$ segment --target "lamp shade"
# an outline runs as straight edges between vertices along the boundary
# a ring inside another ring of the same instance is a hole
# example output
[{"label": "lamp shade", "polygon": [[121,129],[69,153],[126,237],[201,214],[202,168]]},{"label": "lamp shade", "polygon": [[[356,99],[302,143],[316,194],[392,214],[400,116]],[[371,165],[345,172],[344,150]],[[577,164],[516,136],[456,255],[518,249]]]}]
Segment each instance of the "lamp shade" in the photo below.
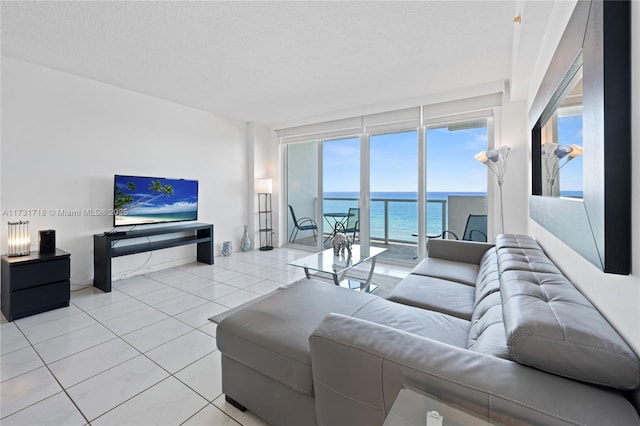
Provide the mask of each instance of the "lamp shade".
[{"label": "lamp shade", "polygon": [[571,151],[569,154],[570,157],[574,158],[579,156],[583,154],[584,149],[580,146],[574,144],[572,145],[571,146],[572,150]]},{"label": "lamp shade", "polygon": [[502,188],[504,181],[504,177],[506,170],[506,161],[511,148],[505,145],[497,149],[493,149],[477,153],[474,157],[476,160],[486,165],[489,170],[496,176],[500,192],[500,214],[501,232],[504,233],[504,218],[503,211]]},{"label": "lamp shade", "polygon": [[483,151],[476,154],[474,158],[478,161],[485,163],[488,161],[488,158],[485,151]]},{"label": "lamp shade", "polygon": [[256,192],[259,193],[268,193],[268,194],[272,193],[272,179],[270,178],[264,178],[262,179],[258,179],[257,181],[256,188]]},{"label": "lamp shade", "polygon": [[31,243],[30,238],[29,221],[21,221],[17,222],[8,222],[8,256],[20,256],[30,254],[30,247]]}]

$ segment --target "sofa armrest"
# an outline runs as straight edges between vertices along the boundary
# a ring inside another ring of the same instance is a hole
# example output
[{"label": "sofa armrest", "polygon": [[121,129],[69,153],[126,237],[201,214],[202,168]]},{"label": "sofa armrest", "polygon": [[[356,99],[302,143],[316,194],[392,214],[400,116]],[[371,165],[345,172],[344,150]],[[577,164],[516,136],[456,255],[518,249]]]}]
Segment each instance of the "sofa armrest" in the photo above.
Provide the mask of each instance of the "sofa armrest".
[{"label": "sofa armrest", "polygon": [[473,264],[480,264],[483,255],[494,246],[493,244],[480,242],[442,239],[436,238],[430,238],[427,244],[427,253],[428,257]]},{"label": "sofa armrest", "polygon": [[329,313],[312,333],[310,343],[316,410],[319,425],[382,425],[402,385],[406,384],[496,421],[508,424],[640,424],[638,414],[629,402],[619,392],[606,390],[567,379],[506,360],[488,356],[356,318]]}]

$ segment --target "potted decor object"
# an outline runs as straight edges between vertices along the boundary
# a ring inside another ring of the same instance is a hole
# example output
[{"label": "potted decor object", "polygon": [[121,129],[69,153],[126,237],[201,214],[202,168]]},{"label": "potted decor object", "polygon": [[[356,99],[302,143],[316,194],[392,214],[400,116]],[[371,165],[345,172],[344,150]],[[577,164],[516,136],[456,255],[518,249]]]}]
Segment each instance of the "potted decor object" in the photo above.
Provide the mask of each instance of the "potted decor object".
[{"label": "potted decor object", "polygon": [[230,241],[224,241],[222,244],[222,255],[225,256],[230,256],[232,253],[232,242]]},{"label": "potted decor object", "polygon": [[244,231],[243,236],[241,242],[241,249],[244,253],[245,252],[249,251],[251,248],[251,242],[249,238],[248,232],[247,225],[244,225]]}]

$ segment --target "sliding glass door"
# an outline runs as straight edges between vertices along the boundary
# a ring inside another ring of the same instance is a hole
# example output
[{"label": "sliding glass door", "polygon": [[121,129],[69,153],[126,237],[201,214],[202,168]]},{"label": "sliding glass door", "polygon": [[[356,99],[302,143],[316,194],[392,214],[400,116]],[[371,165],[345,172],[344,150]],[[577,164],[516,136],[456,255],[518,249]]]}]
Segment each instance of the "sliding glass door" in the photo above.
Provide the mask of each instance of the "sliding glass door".
[{"label": "sliding glass door", "polygon": [[327,247],[331,247],[331,238],[336,231],[347,231],[357,241],[359,234],[360,167],[360,137],[324,140],[322,144],[323,186],[323,201],[322,208],[324,235],[323,241]]},{"label": "sliding glass door", "polygon": [[319,141],[293,143],[288,145],[287,154],[287,235],[287,242],[316,248],[322,236],[318,235],[319,231],[316,215],[316,208],[318,201],[318,165],[319,161],[318,150]]},{"label": "sliding glass door", "polygon": [[389,249],[380,257],[402,261],[412,261],[416,256],[416,247],[418,227],[418,203],[417,199],[418,181],[418,131],[410,131],[375,135],[371,135],[369,139],[370,162],[369,166],[370,172],[369,180],[370,190],[370,240],[372,245],[385,247]]},{"label": "sliding glass door", "polygon": [[444,238],[463,238],[465,229],[469,215],[474,215],[473,219],[481,224],[472,226],[479,228],[474,236],[487,234],[487,171],[485,166],[473,158],[476,153],[487,150],[488,142],[487,119],[442,124],[427,128],[425,139],[426,145],[426,230],[427,236],[439,235],[446,231]]},{"label": "sliding glass door", "polygon": [[331,247],[331,237],[338,231],[346,232],[356,243],[387,248],[382,258],[390,262],[415,263],[424,254],[427,238],[445,233],[446,238],[464,238],[467,221],[470,215],[474,215],[476,228],[488,239],[487,220],[487,168],[474,159],[475,154],[488,149],[493,132],[491,114],[487,113],[484,117],[434,122],[405,131],[401,126],[371,126],[371,133],[367,133],[367,124],[363,126],[364,132],[357,136],[327,138],[304,142],[290,142],[286,144],[287,201],[288,209],[287,237],[290,244],[307,246],[315,250]]}]

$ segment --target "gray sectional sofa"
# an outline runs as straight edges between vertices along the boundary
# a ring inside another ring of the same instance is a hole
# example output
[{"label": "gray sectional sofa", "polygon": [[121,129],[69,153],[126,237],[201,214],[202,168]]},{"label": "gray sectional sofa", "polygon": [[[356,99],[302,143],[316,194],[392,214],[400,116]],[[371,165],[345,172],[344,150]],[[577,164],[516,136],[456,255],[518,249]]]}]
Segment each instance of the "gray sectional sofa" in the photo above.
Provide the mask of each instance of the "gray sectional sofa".
[{"label": "gray sectional sofa", "polygon": [[231,403],[245,407],[273,425],[382,425],[402,385],[409,385],[504,424],[545,424],[640,425],[640,359],[605,319],[566,278],[531,237],[519,235],[499,235],[495,245],[435,239],[429,241],[428,256],[393,291],[388,299],[340,288],[323,281],[310,280],[288,287],[226,317],[217,328],[217,343],[222,355],[223,390]]}]

